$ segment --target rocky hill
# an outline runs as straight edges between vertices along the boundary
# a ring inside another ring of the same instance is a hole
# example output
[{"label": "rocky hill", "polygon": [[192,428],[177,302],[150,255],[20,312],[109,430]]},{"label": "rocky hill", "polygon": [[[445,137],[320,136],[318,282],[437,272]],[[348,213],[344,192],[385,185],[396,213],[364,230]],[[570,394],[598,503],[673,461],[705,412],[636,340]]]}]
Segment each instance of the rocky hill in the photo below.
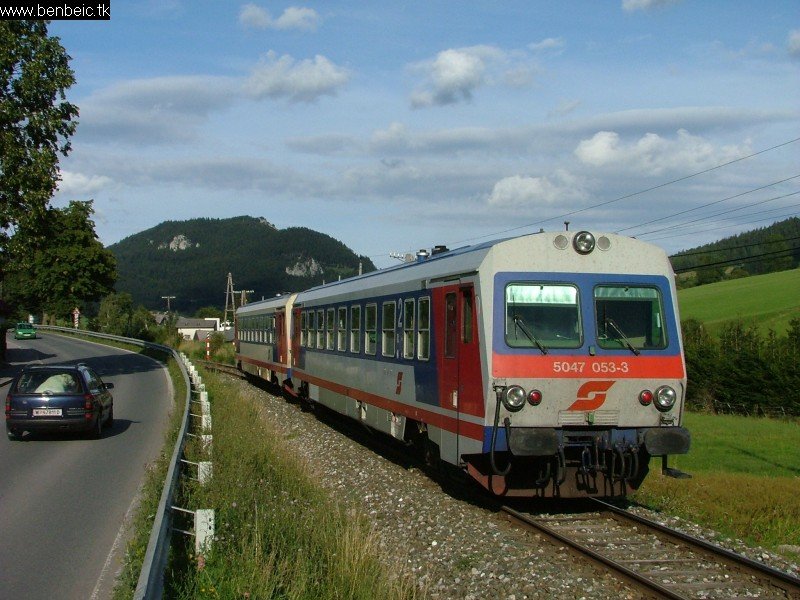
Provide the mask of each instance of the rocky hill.
[{"label": "rocky hill", "polygon": [[369,258],[359,256],[343,244],[328,235],[305,228],[279,229],[264,219],[243,216],[226,219],[195,219],[184,221],[168,221],[109,246],[117,259],[119,276],[116,287],[117,291],[130,293],[136,303],[151,309],[162,309],[167,306],[163,296],[176,296],[171,302],[172,309],[188,315],[204,305],[224,308],[227,274],[232,273],[235,290],[254,290],[248,296],[250,300],[273,296],[283,291],[298,291],[324,282],[358,274],[360,262],[363,272],[374,270],[374,265]]}]

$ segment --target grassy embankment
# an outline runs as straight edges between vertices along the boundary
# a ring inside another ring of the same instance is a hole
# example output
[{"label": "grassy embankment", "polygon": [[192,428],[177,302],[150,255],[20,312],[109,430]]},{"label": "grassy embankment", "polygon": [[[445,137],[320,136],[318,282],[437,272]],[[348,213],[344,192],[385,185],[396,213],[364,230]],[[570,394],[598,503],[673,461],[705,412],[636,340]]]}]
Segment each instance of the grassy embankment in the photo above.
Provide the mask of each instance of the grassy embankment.
[{"label": "grassy embankment", "polygon": [[[203,376],[212,406],[213,432],[213,479],[204,486],[186,479],[178,505],[199,508],[215,507],[216,535],[213,547],[206,557],[194,556],[194,539],[187,538],[175,553],[169,569],[166,596],[177,599],[211,598],[406,599],[418,595],[410,579],[405,578],[399,561],[383,556],[367,522],[346,512],[317,485],[307,466],[283,448],[284,435],[273,429],[262,416],[263,406],[258,400],[256,388],[221,381],[216,375],[206,372]],[[208,453],[196,442],[187,447],[187,459],[191,461],[209,460]],[[386,568],[387,562],[398,561],[392,568]]]},{"label": "grassy embankment", "polygon": [[681,319],[696,319],[704,323],[712,335],[718,335],[727,322],[741,319],[747,324],[755,323],[764,335],[771,329],[779,335],[785,335],[791,318],[800,318],[800,269],[791,270],[726,281],[680,290],[678,294]]},{"label": "grassy embankment", "polygon": [[692,434],[692,447],[688,455],[671,457],[669,465],[693,474],[691,480],[678,480],[664,477],[657,473],[661,461],[651,463],[651,473],[633,499],[643,504],[711,527],[728,536],[773,549],[783,545],[800,546],[800,427],[796,421],[688,413],[684,423]]},{"label": "grassy embankment", "polygon": [[[712,527],[730,536],[773,549],[781,545],[800,546],[800,427],[796,420],[789,421],[730,416],[688,413],[684,422],[692,434],[692,448],[689,455],[671,458],[671,465],[693,474],[692,480],[675,480],[654,475],[648,478],[636,496],[638,501]],[[702,321],[713,335],[718,335],[726,323],[739,319],[748,324],[755,323],[763,334],[773,329],[778,335],[785,335],[790,319],[800,317],[800,269],[721,282],[683,290],[678,293],[682,319],[694,318]],[[656,471],[660,466],[653,464],[651,468]]]}]

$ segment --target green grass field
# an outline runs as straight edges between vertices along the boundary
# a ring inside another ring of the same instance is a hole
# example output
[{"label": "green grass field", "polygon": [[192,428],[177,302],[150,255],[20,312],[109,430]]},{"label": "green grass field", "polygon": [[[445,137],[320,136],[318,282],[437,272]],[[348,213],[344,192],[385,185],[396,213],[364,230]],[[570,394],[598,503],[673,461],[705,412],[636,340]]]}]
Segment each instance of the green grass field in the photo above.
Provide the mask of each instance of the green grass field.
[{"label": "green grass field", "polygon": [[800,546],[800,425],[795,421],[688,413],[684,424],[692,433],[692,447],[689,454],[670,458],[670,465],[692,474],[692,480],[679,480],[663,477],[658,472],[660,464],[651,463],[651,474],[634,497],[636,501],[711,527],[728,536],[773,549],[783,545]]},{"label": "green grass field", "polygon": [[712,335],[717,335],[726,322],[741,319],[747,323],[755,323],[763,334],[772,328],[779,336],[786,333],[790,319],[800,317],[800,268],[792,270],[726,281],[680,290],[678,294],[681,320],[692,318],[704,322]]}]

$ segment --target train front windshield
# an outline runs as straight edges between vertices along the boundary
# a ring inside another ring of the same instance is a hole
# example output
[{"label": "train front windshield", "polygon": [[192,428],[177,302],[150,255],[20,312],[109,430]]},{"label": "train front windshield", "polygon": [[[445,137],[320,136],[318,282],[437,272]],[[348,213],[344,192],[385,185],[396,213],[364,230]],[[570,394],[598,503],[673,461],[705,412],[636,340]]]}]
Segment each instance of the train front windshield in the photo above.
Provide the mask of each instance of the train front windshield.
[{"label": "train front windshield", "polygon": [[543,351],[550,348],[579,348],[582,344],[578,290],[574,285],[545,283],[511,283],[506,288],[506,342],[511,348],[538,348]]},{"label": "train front windshield", "polygon": [[595,287],[594,296],[598,344],[601,348],[618,349],[631,346],[636,349],[664,349],[667,345],[667,339],[665,330],[663,305],[660,291],[653,287],[625,285],[603,285]]},{"label": "train front windshield", "polygon": [[[580,302],[581,294],[576,285],[562,283],[535,282],[514,282],[505,287],[505,341],[510,348],[531,348],[546,352],[551,349],[574,349],[583,347],[587,324],[582,323]],[[591,298],[594,308],[596,342],[600,348],[611,350],[629,349],[635,351],[667,348],[663,301],[660,290],[654,286],[602,284],[594,286]]]}]

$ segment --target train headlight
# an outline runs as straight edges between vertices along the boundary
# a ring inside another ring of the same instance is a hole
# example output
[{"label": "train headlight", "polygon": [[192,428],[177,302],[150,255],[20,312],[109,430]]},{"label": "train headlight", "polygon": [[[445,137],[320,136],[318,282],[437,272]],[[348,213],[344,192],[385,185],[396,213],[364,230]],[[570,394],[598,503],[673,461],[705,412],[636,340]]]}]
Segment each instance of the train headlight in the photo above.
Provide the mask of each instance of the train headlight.
[{"label": "train headlight", "polygon": [[671,386],[660,386],[655,393],[655,405],[657,409],[663,412],[669,411],[674,405],[677,399],[677,393]]},{"label": "train headlight", "polygon": [[580,254],[589,254],[595,249],[595,239],[594,235],[587,231],[582,231],[577,233],[573,239],[573,248]]},{"label": "train headlight", "polygon": [[526,394],[524,389],[517,385],[512,385],[505,389],[502,397],[502,401],[507,410],[514,412],[518,411],[523,408],[526,400]]},{"label": "train headlight", "polygon": [[652,402],[654,397],[653,393],[649,390],[643,390],[639,395],[639,402],[644,406],[649,406]]},{"label": "train headlight", "polygon": [[529,403],[533,406],[538,406],[541,402],[543,397],[541,391],[537,390],[533,390],[528,393],[527,399]]}]

